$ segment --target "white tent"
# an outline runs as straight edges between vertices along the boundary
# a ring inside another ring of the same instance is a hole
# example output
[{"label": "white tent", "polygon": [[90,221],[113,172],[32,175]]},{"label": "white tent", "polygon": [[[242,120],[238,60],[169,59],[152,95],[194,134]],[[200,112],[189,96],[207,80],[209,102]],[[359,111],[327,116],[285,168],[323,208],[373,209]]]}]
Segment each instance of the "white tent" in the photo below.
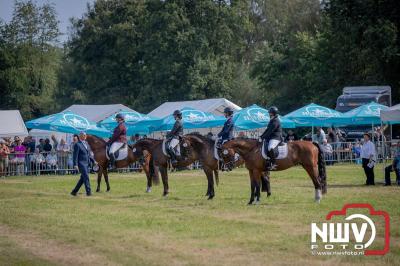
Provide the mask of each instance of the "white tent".
[{"label": "white tent", "polygon": [[0,137],[24,136],[28,136],[28,132],[26,128],[23,120],[19,111],[17,110],[0,110]]},{"label": "white tent", "polygon": [[391,107],[387,110],[383,111],[380,112],[380,115],[382,122],[388,122],[392,124],[400,124],[400,104],[398,104],[396,105]]},{"label": "white tent", "polygon": [[231,107],[234,111],[242,109],[241,107],[228,100],[224,98],[218,98],[214,99],[210,99],[200,100],[188,101],[170,102],[166,102],[162,104],[158,107],[149,113],[149,115],[157,117],[164,117],[173,113],[174,110],[180,109],[184,107],[189,107],[205,112],[210,112],[216,115],[223,115],[224,108]]}]

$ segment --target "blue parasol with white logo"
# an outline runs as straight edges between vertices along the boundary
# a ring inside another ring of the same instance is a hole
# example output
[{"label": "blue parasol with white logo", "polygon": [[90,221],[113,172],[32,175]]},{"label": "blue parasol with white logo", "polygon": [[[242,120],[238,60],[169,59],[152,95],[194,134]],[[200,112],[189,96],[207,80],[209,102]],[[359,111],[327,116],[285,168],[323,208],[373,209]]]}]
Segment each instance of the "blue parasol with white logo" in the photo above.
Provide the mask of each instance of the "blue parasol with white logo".
[{"label": "blue parasol with white logo", "polygon": [[26,127],[32,129],[39,129],[60,132],[76,134],[84,130],[87,134],[95,135],[99,137],[110,137],[111,133],[110,131],[103,127],[95,125],[96,123],[89,121],[84,117],[78,115],[70,111],[66,111],[64,112],[58,113],[46,116],[26,122]]},{"label": "blue parasol with white logo", "polygon": [[[267,110],[255,104],[245,108],[244,108],[234,113],[233,120],[234,120],[235,128],[238,130],[250,130],[259,128],[263,128],[267,126],[270,120],[269,114]],[[283,117],[279,117],[281,124],[283,128],[295,128],[295,123],[289,119]]]},{"label": "blue parasol with white logo", "polygon": [[284,118],[287,118],[293,121],[296,125],[296,127],[310,127],[319,126],[328,127],[334,125],[343,123],[343,114],[339,112],[326,107],[312,103],[292,112],[284,116]]},{"label": "blue parasol with white logo", "polygon": [[379,104],[375,102],[372,102],[358,107],[343,114],[344,124],[351,125],[376,125],[381,123],[380,112],[384,111],[389,109],[389,107]]},{"label": "blue parasol with white logo", "polygon": [[[188,107],[185,107],[180,110],[182,113],[182,119],[183,125],[185,129],[206,128],[210,128],[223,126],[226,119],[222,116],[218,116],[208,112],[204,112],[199,110]],[[170,130],[174,126],[175,120],[172,114],[163,118],[161,126],[156,131]]]},{"label": "blue parasol with white logo", "polygon": [[[127,135],[142,134],[148,134],[150,133],[161,124],[162,119],[151,116],[133,111],[122,111],[118,112],[124,116],[125,122],[127,129]],[[115,119],[116,113],[107,118],[99,124],[112,131],[117,125],[117,121]]]}]

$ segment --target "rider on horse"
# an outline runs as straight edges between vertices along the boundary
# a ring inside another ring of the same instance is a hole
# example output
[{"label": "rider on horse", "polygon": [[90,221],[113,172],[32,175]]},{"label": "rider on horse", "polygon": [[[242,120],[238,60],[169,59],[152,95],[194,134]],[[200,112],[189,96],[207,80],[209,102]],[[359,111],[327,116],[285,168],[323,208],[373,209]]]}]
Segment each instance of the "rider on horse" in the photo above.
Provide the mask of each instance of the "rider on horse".
[{"label": "rider on horse", "polygon": [[171,131],[167,133],[168,150],[169,156],[170,154],[172,164],[176,164],[177,162],[177,156],[175,150],[176,146],[179,145],[180,140],[183,135],[183,131],[182,114],[180,110],[175,110],[173,114],[175,121],[174,125]]},{"label": "rider on horse", "polygon": [[273,170],[276,168],[275,159],[275,154],[274,150],[282,140],[282,130],[280,121],[278,117],[278,111],[277,107],[274,106],[269,109],[270,120],[268,125],[266,129],[262,135],[261,134],[260,138],[268,142],[268,157],[270,158],[268,170]]},{"label": "rider on horse", "polygon": [[115,153],[122,147],[127,143],[127,130],[125,124],[124,116],[120,113],[116,115],[115,119],[117,120],[118,124],[114,130],[112,136],[108,142],[109,150],[109,155],[111,164],[114,165],[115,161]]},{"label": "rider on horse", "polygon": [[230,107],[226,107],[224,110],[224,115],[227,120],[226,120],[222,129],[218,134],[218,147],[220,147],[223,143],[232,139],[233,139],[233,131],[234,127],[233,116],[233,111]]}]

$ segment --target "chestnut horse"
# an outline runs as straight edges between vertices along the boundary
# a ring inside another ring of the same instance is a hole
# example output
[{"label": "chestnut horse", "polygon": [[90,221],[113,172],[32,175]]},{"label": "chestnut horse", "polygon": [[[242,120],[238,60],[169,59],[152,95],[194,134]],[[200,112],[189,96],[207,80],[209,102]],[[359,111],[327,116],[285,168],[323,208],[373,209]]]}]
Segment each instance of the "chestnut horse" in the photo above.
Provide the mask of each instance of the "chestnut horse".
[{"label": "chestnut horse", "polygon": [[[177,168],[185,167],[190,165],[196,161],[200,161],[204,172],[207,178],[208,183],[206,195],[209,199],[213,199],[215,195],[214,184],[214,178],[217,185],[219,181],[219,164],[218,160],[214,158],[214,141],[197,133],[192,133],[184,136],[183,140],[187,145],[186,151],[181,151],[187,153],[187,158],[178,162]],[[162,178],[163,185],[164,187],[163,196],[167,196],[169,192],[168,177],[168,172],[169,158],[163,152],[163,140],[149,139],[142,139],[132,146],[135,156],[142,156],[143,151],[149,151],[153,158],[154,165],[159,167]],[[270,196],[270,192],[269,181],[266,179],[262,179],[262,185],[263,191],[267,191]],[[243,163],[243,160],[234,161],[231,165],[237,166]]]},{"label": "chestnut horse", "polygon": [[[315,187],[315,199],[319,204],[321,197],[321,189],[324,195],[327,191],[327,187],[325,163],[323,154],[318,144],[306,141],[295,141],[287,144],[288,148],[288,153],[286,158],[276,160],[276,171],[284,170],[299,164],[304,168],[310,177]],[[262,172],[266,170],[266,161],[262,156],[261,151],[262,147],[262,143],[255,139],[249,139],[239,138],[227,142],[223,144],[223,158],[225,162],[230,160],[233,151],[237,152],[245,161],[245,165],[249,172],[251,187],[251,196],[248,204],[252,204],[256,198],[256,203],[259,203],[260,193],[260,180]]]},{"label": "chestnut horse", "polygon": [[[109,161],[106,155],[106,142],[102,139],[92,135],[88,135],[86,139],[90,147],[94,154],[94,160],[98,163],[99,167],[97,182],[97,187],[96,192],[100,192],[101,178],[103,174],[107,187],[107,192],[110,191],[110,186],[108,176],[108,167]],[[141,164],[147,178],[147,185],[146,192],[151,192],[151,189],[153,182],[158,185],[159,181],[157,169],[152,168],[152,158],[150,154],[145,152],[143,155],[144,160]],[[135,162],[141,158],[135,157],[132,152],[131,148],[128,148],[128,157],[125,159],[116,161],[115,164],[117,168],[124,168]]]}]

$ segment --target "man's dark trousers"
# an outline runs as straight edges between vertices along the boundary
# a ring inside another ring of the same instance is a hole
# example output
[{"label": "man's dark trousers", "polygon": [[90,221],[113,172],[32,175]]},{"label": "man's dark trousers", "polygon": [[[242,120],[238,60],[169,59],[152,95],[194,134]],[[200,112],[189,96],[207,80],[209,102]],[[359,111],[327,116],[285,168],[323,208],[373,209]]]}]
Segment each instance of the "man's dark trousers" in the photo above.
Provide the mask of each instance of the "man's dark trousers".
[{"label": "man's dark trousers", "polygon": [[385,185],[391,185],[390,173],[393,171],[395,172],[396,176],[396,180],[398,185],[400,185],[400,170],[393,167],[393,165],[388,165],[390,166],[385,167]]},{"label": "man's dark trousers", "polygon": [[362,165],[367,179],[366,180],[366,185],[375,185],[374,180],[374,167],[370,168],[369,166],[368,168],[369,160],[369,159],[362,158]]},{"label": "man's dark trousers", "polygon": [[78,181],[76,186],[73,190],[72,193],[76,194],[78,192],[82,185],[83,183],[85,186],[86,194],[89,195],[91,194],[91,189],[90,185],[89,174],[88,176],[89,171],[88,167],[85,167],[79,166],[79,171],[81,174],[79,181]]}]

